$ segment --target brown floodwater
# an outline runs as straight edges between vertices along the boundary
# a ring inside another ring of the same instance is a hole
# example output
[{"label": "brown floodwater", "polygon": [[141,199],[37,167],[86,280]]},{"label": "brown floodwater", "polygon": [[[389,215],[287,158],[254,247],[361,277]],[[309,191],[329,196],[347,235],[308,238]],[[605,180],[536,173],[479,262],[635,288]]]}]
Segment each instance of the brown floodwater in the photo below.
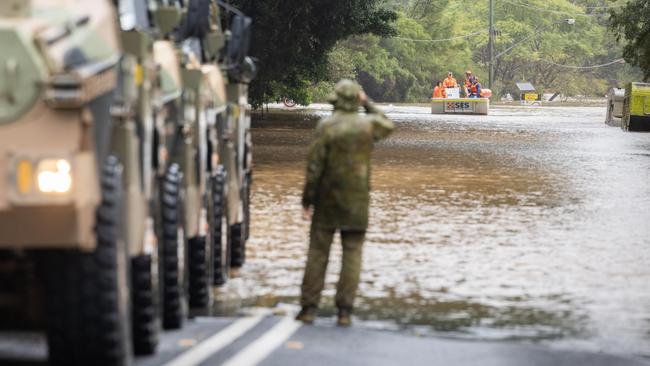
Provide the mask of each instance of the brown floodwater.
[{"label": "brown floodwater", "polygon": [[[366,326],[436,336],[540,342],[556,347],[650,356],[650,134],[629,133],[604,125],[605,108],[495,108],[489,116],[432,116],[427,108],[383,106],[396,125],[395,134],[377,146],[373,158],[371,221],[364,249],[363,270],[356,311]],[[280,301],[297,303],[307,244],[308,224],[301,219],[300,206],[305,154],[317,118],[330,113],[326,105],[289,113],[275,113],[253,123],[255,173],[252,191],[252,229],[247,251],[247,263],[230,285],[247,304],[271,306]],[[340,265],[340,245],[334,245],[323,298],[324,313],[333,313],[333,295]]]}]

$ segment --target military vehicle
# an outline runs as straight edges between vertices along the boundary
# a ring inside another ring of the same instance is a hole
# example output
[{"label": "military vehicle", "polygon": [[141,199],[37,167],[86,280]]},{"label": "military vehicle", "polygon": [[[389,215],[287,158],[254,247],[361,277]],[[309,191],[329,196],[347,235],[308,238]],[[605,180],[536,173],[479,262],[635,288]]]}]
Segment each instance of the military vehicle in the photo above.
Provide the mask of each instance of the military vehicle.
[{"label": "military vehicle", "polygon": [[[205,251],[212,252],[213,264],[206,266],[206,272],[211,272],[212,282],[217,285],[224,283],[228,268],[241,266],[244,262],[245,244],[248,237],[250,184],[252,177],[252,158],[250,128],[250,108],[247,97],[248,85],[255,73],[255,65],[247,55],[249,45],[251,21],[236,9],[224,3],[205,0],[189,1],[186,15],[179,28],[177,39],[183,39],[183,48],[189,60],[183,70],[185,117],[185,141],[179,161],[183,177],[190,177],[184,181],[185,200],[182,205],[185,216],[185,233],[190,253],[197,253],[204,247],[203,242],[209,242]],[[190,294],[192,290],[193,259],[190,255]],[[230,27],[221,27],[222,22],[228,23]],[[225,9],[223,13],[216,4]],[[207,232],[200,231],[207,226]],[[202,205],[203,213],[198,209]],[[201,225],[204,220],[208,225]]]},{"label": "military vehicle", "polygon": [[[179,221],[175,215],[163,216],[161,235],[163,239],[161,258],[165,269],[162,277],[163,307],[163,324],[169,328],[180,326],[181,312],[178,305],[183,303],[179,288],[186,287],[189,308],[193,314],[210,313],[212,286],[225,284],[229,266],[240,266],[244,260],[245,243],[248,233],[248,203],[252,173],[251,164],[250,113],[247,98],[247,84],[254,75],[254,64],[246,56],[250,34],[250,19],[226,4],[219,4],[227,10],[223,15],[217,3],[207,0],[192,0],[183,8],[179,2],[160,3],[153,12],[156,26],[164,39],[154,42],[154,59],[160,74],[159,85],[164,96],[159,104],[163,107],[168,132],[166,136],[169,168],[163,188],[171,186],[171,182],[181,182],[179,189],[173,188],[162,201],[170,211],[170,202],[179,207],[184,216]],[[174,59],[170,47],[176,47],[181,59]],[[232,26],[224,31],[221,18]],[[175,197],[170,193],[181,191],[180,197]]]},{"label": "military vehicle", "polygon": [[187,3],[186,14],[209,14],[208,23],[205,17],[183,15],[180,6],[160,5],[151,9],[145,0],[118,0],[119,18],[109,0],[11,0],[0,3],[0,44],[5,51],[0,56],[0,103],[0,167],[8,174],[0,181],[0,307],[3,324],[46,326],[51,364],[129,364],[132,352],[147,354],[155,351],[160,324],[159,307],[162,301],[162,323],[167,329],[181,326],[187,296],[191,308],[209,309],[212,284],[223,284],[229,265],[241,266],[249,226],[248,205],[251,176],[250,116],[246,88],[254,73],[254,65],[247,55],[250,20],[225,4],[230,31],[221,32],[218,8],[210,1],[194,0]]},{"label": "military vehicle", "polygon": [[605,123],[611,126],[620,126],[621,119],[623,116],[623,107],[625,96],[625,89],[621,88],[611,88],[607,94],[607,111]]},{"label": "military vehicle", "polygon": [[[209,68],[198,61],[200,54],[192,45],[193,33],[185,31],[187,20],[182,21],[185,9],[179,4],[153,4],[144,0],[120,0],[118,4],[123,31],[122,36],[125,53],[136,59],[136,70],[144,81],[138,81],[136,118],[139,129],[141,152],[153,152],[149,158],[146,153],[141,157],[147,167],[153,166],[146,181],[152,185],[148,192],[154,192],[152,206],[155,231],[162,244],[157,247],[162,324],[167,330],[181,327],[188,308],[196,313],[207,313],[211,303],[212,252],[207,233],[214,225],[207,215],[210,208],[207,192],[208,130],[206,105],[215,94],[211,89],[200,90],[203,80],[202,68]],[[197,0],[187,3],[188,8],[195,7]]]},{"label": "military vehicle", "polygon": [[145,85],[146,72],[132,57],[122,57],[116,14],[111,2],[104,0],[32,0],[8,0],[0,3],[0,44],[2,48],[0,82],[0,168],[6,175],[0,182],[0,248],[3,260],[1,267],[8,280],[26,283],[19,277],[24,276],[41,291],[27,291],[39,294],[26,297],[20,285],[2,297],[13,298],[19,308],[27,298],[43,308],[33,314],[43,314],[48,340],[51,364],[129,364],[133,348],[140,353],[152,352],[157,342],[155,253],[156,241],[152,220],[150,170],[146,169],[148,152],[142,152],[136,119],[144,114],[146,100],[139,98],[137,88]]},{"label": "military vehicle", "polygon": [[622,129],[626,131],[650,131],[650,83],[645,83],[633,82],[628,84],[625,90],[625,95],[623,103],[623,115],[621,124]]}]

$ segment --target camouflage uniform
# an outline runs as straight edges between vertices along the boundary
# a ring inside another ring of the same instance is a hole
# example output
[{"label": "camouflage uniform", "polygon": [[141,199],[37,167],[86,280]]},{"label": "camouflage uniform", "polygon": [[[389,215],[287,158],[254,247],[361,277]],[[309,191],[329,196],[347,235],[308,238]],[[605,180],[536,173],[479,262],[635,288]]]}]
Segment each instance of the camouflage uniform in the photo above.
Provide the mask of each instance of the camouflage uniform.
[{"label": "camouflage uniform", "polygon": [[314,207],[310,236],[310,247],[302,287],[301,303],[303,307],[314,307],[318,305],[328,262],[329,252],[335,231],[340,229],[343,249],[343,263],[337,288],[336,305],[341,309],[351,309],[359,280],[361,265],[362,245],[368,223],[370,164],[370,156],[375,142],[388,136],[394,128],[393,123],[378,109],[368,101],[363,104],[368,115],[359,115],[358,110],[359,105],[358,96],[361,89],[359,85],[349,80],[343,80],[337,84],[331,100],[335,107],[333,115],[320,121],[316,129],[315,138],[309,149],[306,179],[302,202],[304,208]]}]

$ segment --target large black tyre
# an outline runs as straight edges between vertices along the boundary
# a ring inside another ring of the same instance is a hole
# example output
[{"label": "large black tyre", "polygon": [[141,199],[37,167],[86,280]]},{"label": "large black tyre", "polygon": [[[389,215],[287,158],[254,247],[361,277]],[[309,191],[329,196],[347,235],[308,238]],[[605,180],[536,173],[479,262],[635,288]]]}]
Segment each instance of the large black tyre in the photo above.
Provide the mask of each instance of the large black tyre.
[{"label": "large black tyre", "polygon": [[188,266],[189,278],[188,285],[189,305],[190,309],[205,310],[209,309],[210,305],[210,299],[211,279],[208,262],[210,262],[208,247],[204,236],[199,236],[188,239]]},{"label": "large black tyre", "polygon": [[246,140],[244,152],[245,160],[244,169],[245,173],[244,184],[244,198],[243,196],[244,204],[244,222],[245,226],[244,235],[244,240],[247,241],[250,236],[250,209],[251,193],[251,189],[253,178],[253,168],[252,141],[252,137],[249,130],[246,134]]},{"label": "large black tyre", "polygon": [[234,268],[239,268],[244,264],[245,260],[245,242],[243,228],[243,223],[238,223],[230,226],[229,230],[230,250],[231,257],[230,262],[230,266]]},{"label": "large black tyre", "polygon": [[87,253],[75,250],[46,253],[39,257],[38,265],[43,281],[45,292],[46,329],[48,338],[50,365],[130,365],[132,360],[131,349],[131,336],[128,292],[123,289],[129,283],[128,271],[128,253],[120,236],[121,198],[121,168],[116,158],[110,156],[101,170],[101,182],[102,200],[96,212],[96,248],[93,252]]},{"label": "large black tyre", "polygon": [[244,213],[245,235],[244,240],[247,241],[250,236],[250,204],[251,194],[252,176],[252,172],[248,172],[245,176],[245,180]]},{"label": "large black tyre", "polygon": [[216,170],[216,174],[210,179],[211,198],[210,221],[210,238],[212,247],[213,259],[213,284],[219,286],[223,285],[227,281],[230,257],[228,251],[226,232],[227,224],[225,209],[226,205],[225,199],[226,199],[225,191],[226,173],[223,166],[219,165]]},{"label": "large black tyre", "polygon": [[249,222],[249,208],[248,197],[250,193],[249,183],[249,175],[246,175],[245,177],[241,195],[243,202],[244,217],[243,222],[234,224],[230,226],[229,241],[230,239],[230,252],[231,256],[230,263],[230,267],[239,268],[245,263],[245,258],[247,234]]},{"label": "large black tyre", "polygon": [[158,319],[157,282],[154,278],[152,271],[152,255],[140,255],[133,258],[131,264],[132,325],[133,347],[135,355],[149,355],[154,353],[158,344],[160,328],[160,324]]},{"label": "large black tyre", "polygon": [[178,164],[171,164],[162,180],[160,188],[160,206],[162,241],[160,248],[162,304],[162,323],[164,329],[177,329],[182,327],[184,315],[183,309],[184,295],[184,280],[183,271],[185,267],[179,254],[180,250],[179,245],[184,239],[179,230],[182,226],[180,195],[181,174]]}]

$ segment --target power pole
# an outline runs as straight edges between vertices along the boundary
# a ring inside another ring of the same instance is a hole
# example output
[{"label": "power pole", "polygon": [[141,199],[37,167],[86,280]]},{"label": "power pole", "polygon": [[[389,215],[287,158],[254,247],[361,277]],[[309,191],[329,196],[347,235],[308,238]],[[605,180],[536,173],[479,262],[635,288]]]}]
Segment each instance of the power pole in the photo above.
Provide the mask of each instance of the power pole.
[{"label": "power pole", "polygon": [[494,27],[494,0],[489,0],[489,37],[488,46],[489,68],[489,72],[488,87],[492,90],[495,75],[494,74],[494,34],[495,36]]}]

